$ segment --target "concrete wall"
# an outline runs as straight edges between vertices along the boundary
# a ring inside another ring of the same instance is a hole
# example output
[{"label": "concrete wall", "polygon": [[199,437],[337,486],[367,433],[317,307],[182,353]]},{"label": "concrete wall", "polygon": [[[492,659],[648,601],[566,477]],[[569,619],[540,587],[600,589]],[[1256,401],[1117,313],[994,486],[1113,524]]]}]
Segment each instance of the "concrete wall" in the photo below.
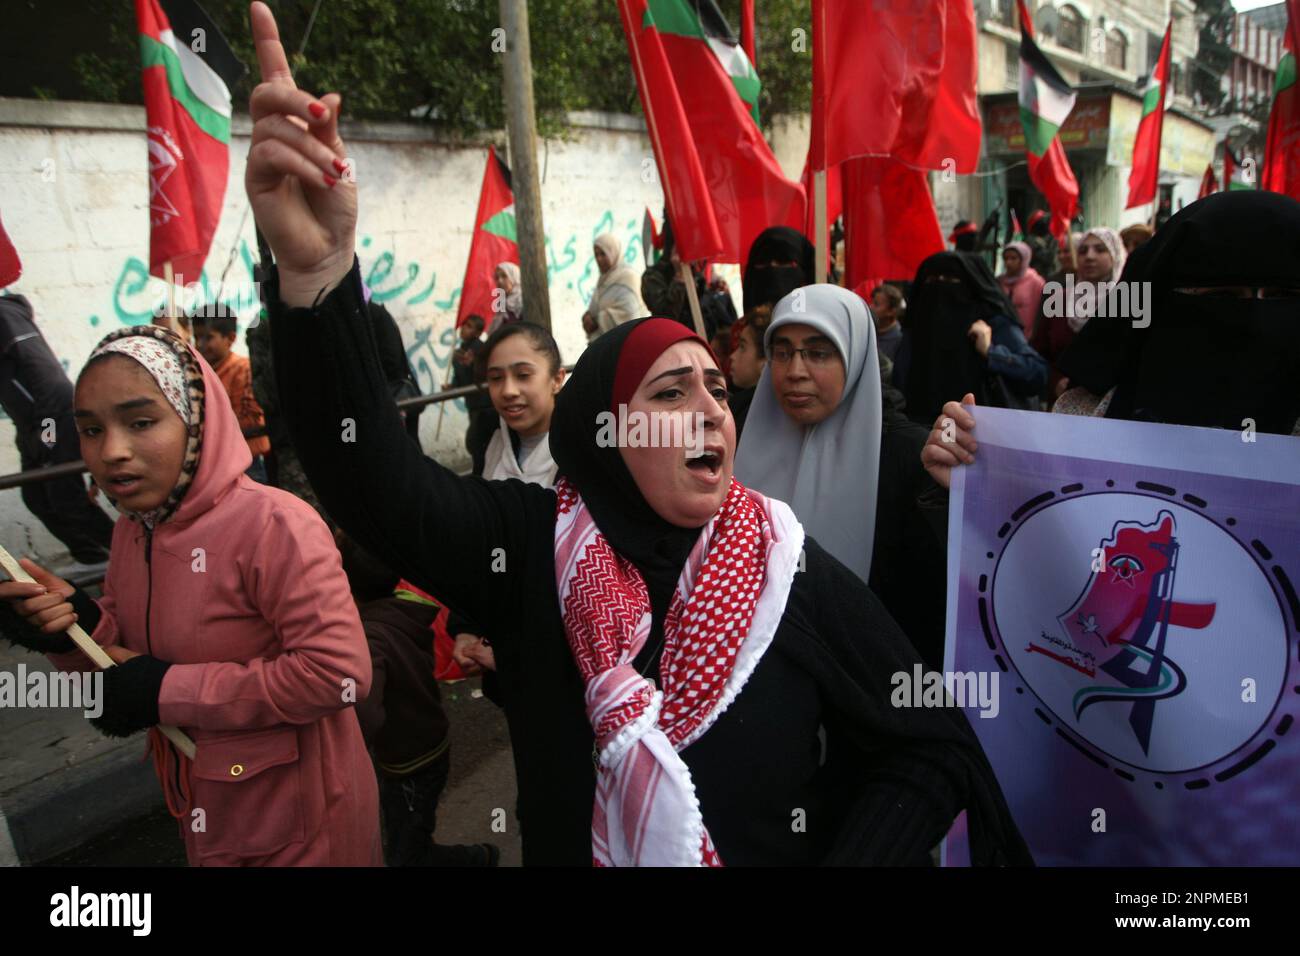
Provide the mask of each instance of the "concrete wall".
[{"label": "concrete wall", "polygon": [[[0,99],[0,213],[24,263],[23,277],[10,289],[32,300],[40,327],[73,378],[98,340],[113,329],[147,322],[166,297],[164,283],[148,276],[149,196],[143,108]],[[446,378],[456,304],[463,277],[485,158],[484,146],[438,143],[425,128],[395,124],[345,124],[343,135],[356,166],[360,205],[358,248],[363,277],[396,318],[423,391],[430,392]],[[632,117],[575,116],[570,140],[546,142],[540,153],[553,326],[565,362],[575,361],[586,343],[579,320],[598,276],[590,242],[598,234],[612,231],[624,244],[625,257],[640,271],[642,216],[647,206],[660,218],[663,199],[656,177],[643,175],[651,150],[641,123]],[[249,129],[247,116],[235,116],[229,179],[220,226],[200,282],[211,298],[234,250],[223,299],[249,295],[256,244],[242,184]],[[22,506],[18,490],[0,491],[0,543],[11,549],[54,557],[63,549]],[[465,460],[462,442],[466,416],[459,402],[450,404],[437,440],[437,405],[421,419],[424,450],[453,465]],[[12,424],[0,414],[0,474],[20,470]]]}]

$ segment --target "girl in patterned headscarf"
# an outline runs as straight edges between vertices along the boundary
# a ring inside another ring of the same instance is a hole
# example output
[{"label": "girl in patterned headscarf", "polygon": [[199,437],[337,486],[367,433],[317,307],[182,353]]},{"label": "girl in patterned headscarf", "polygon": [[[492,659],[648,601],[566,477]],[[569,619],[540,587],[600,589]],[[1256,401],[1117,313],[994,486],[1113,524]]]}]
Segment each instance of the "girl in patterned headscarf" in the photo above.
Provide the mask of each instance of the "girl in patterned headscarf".
[{"label": "girl in patterned headscarf", "polygon": [[[16,639],[69,672],[90,669],[91,664],[63,633],[75,620],[119,665],[103,671],[102,715],[92,721],[108,736],[127,736],[145,728],[168,807],[178,819],[190,865],[379,865],[378,787],[351,703],[366,696],[372,674],[368,648],[332,536],[315,510],[286,492],[258,484],[244,474],[251,457],[222,385],[211,367],[171,331],[145,325],[112,333],[95,349],[78,378],[74,409],[84,459],[96,482],[126,519],[117,521],[102,598],[93,598],[28,561],[27,570],[40,584],[5,583],[0,590],[26,622]],[[155,727],[158,723],[179,726],[197,745],[193,759],[181,754]],[[205,827],[190,827],[194,809],[203,809]]]}]

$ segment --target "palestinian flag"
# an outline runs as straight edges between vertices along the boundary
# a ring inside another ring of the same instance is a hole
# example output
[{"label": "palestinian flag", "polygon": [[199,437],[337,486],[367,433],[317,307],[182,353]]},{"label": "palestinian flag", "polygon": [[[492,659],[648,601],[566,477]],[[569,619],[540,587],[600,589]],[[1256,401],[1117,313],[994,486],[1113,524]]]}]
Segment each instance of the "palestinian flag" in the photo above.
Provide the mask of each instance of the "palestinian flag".
[{"label": "palestinian flag", "polygon": [[1297,56],[1300,52],[1300,0],[1287,0],[1288,20],[1284,54],[1278,65],[1274,89],[1274,97],[1268,126],[1264,166],[1260,184],[1263,189],[1283,193],[1300,200],[1300,89],[1297,85]]},{"label": "palestinian flag", "polygon": [[22,272],[22,266],[16,250],[3,227],[4,223],[0,222],[0,289],[3,289],[17,281]]},{"label": "palestinian flag", "polygon": [[1170,66],[1171,20],[1164,37],[1156,65],[1142,89],[1142,114],[1135,140],[1129,182],[1129,193],[1125,209],[1156,201],[1162,132],[1167,88],[1171,73]]},{"label": "palestinian flag", "polygon": [[231,87],[246,71],[204,11],[191,0],[136,0],[135,7],[140,40],[149,157],[151,230],[150,247],[150,273],[162,277],[165,263],[170,262],[179,282],[198,280],[220,216],[227,182],[231,120]]},{"label": "palestinian flag", "polygon": [[728,262],[744,262],[751,242],[764,229],[773,225],[802,226],[805,201],[802,188],[785,177],[757,123],[758,76],[713,0],[618,0],[630,56],[663,187],[675,243],[686,260],[711,258]]},{"label": "palestinian flag", "polygon": [[471,315],[478,314],[487,326],[491,323],[495,285],[494,272],[500,262],[520,263],[510,170],[497,155],[494,148],[489,147],[466,270],[462,286],[456,321],[457,328]]},{"label": "palestinian flag", "polygon": [[1213,163],[1207,165],[1198,194],[1198,200],[1218,191],[1218,182],[1214,172]]},{"label": "palestinian flag", "polygon": [[1024,232],[1015,209],[1009,209],[1008,229],[1006,242],[1021,241],[1024,239]]},{"label": "palestinian flag", "polygon": [[1225,140],[1224,149],[1224,180],[1223,187],[1225,191],[1249,190],[1255,188],[1254,177],[1249,167],[1245,166],[1240,158]]},{"label": "palestinian flag", "polygon": [[1070,222],[1078,212],[1079,187],[1057,134],[1075,105],[1077,95],[1035,43],[1032,22],[1023,0],[1018,0],[1021,32],[1019,72],[1019,108],[1025,135],[1028,169],[1031,181],[1047,200],[1052,213],[1049,230],[1059,239],[1068,234]]}]

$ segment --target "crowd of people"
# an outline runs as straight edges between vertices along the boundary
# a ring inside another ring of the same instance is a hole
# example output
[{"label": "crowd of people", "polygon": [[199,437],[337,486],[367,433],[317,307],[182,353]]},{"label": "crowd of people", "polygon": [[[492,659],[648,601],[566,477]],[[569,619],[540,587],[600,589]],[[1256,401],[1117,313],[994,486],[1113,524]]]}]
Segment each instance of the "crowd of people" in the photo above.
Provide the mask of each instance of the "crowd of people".
[{"label": "crowd of people", "polygon": [[[249,334],[250,361],[233,354],[234,317],[193,316],[194,344],[153,325],[110,333],[54,401],[75,427],[92,481],[124,517],[106,530],[82,494],[50,481],[28,503],[82,560],[109,556],[101,598],[28,561],[35,584],[2,583],[5,635],[72,671],[92,667],[63,634],[76,621],[121,665],[106,672],[101,731],[122,736],[145,730],[172,814],[205,808],[206,832],[180,826],[191,864],[494,865],[496,847],[438,845],[435,813],[450,754],[437,677],[479,676],[510,727],[525,865],[923,864],[964,809],[974,865],[1032,864],[990,765],[960,710],[892,707],[890,674],[943,666],[950,476],[978,453],[972,405],[1028,409],[1046,430],[1059,413],[1170,423],[1296,435],[1300,429],[1300,202],[1264,192],[1223,192],[1185,207],[1159,229],[1089,227],[1057,243],[1040,215],[1003,252],[996,276],[967,222],[910,277],[856,290],[813,281],[813,245],[796,230],[778,226],[757,237],[744,264],[742,312],[704,263],[689,264],[706,332],[700,337],[670,230],[662,257],[638,279],[612,235],[593,243],[600,278],[581,321],[588,342],[569,375],[551,332],[530,322],[515,264],[496,266],[497,307],[460,325],[449,387],[486,386],[467,400],[472,475],[460,476],[422,452],[414,416],[397,408],[414,383],[393,318],[367,296],[355,255],[356,186],[322,183],[319,171],[346,157],[336,94],[318,98],[294,86],[268,10],[254,7],[264,81],[254,92],[246,190],[276,262],[264,281],[267,320]],[[597,422],[611,412],[690,418],[704,425],[697,449],[601,442]],[[0,300],[1,354],[53,376],[25,301]],[[1150,283],[1150,323],[1097,313],[1098,295],[1118,283]],[[54,452],[32,442],[31,411],[9,386],[0,390],[33,467]],[[197,741],[197,757],[185,758],[154,726],[179,725]],[[1063,286],[1078,291],[1056,311],[1048,299]]]}]

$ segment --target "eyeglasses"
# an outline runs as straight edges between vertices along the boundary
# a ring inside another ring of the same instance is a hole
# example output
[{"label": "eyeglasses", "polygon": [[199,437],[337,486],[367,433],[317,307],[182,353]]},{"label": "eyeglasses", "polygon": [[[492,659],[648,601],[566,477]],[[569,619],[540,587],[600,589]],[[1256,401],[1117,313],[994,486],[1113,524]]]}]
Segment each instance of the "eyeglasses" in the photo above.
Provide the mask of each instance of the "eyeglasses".
[{"label": "eyeglasses", "polygon": [[809,367],[824,367],[834,362],[838,355],[835,350],[823,348],[808,348],[796,349],[784,344],[773,345],[770,351],[770,356],[773,363],[780,365],[787,365],[792,361],[795,355],[802,355],[805,361]]}]

